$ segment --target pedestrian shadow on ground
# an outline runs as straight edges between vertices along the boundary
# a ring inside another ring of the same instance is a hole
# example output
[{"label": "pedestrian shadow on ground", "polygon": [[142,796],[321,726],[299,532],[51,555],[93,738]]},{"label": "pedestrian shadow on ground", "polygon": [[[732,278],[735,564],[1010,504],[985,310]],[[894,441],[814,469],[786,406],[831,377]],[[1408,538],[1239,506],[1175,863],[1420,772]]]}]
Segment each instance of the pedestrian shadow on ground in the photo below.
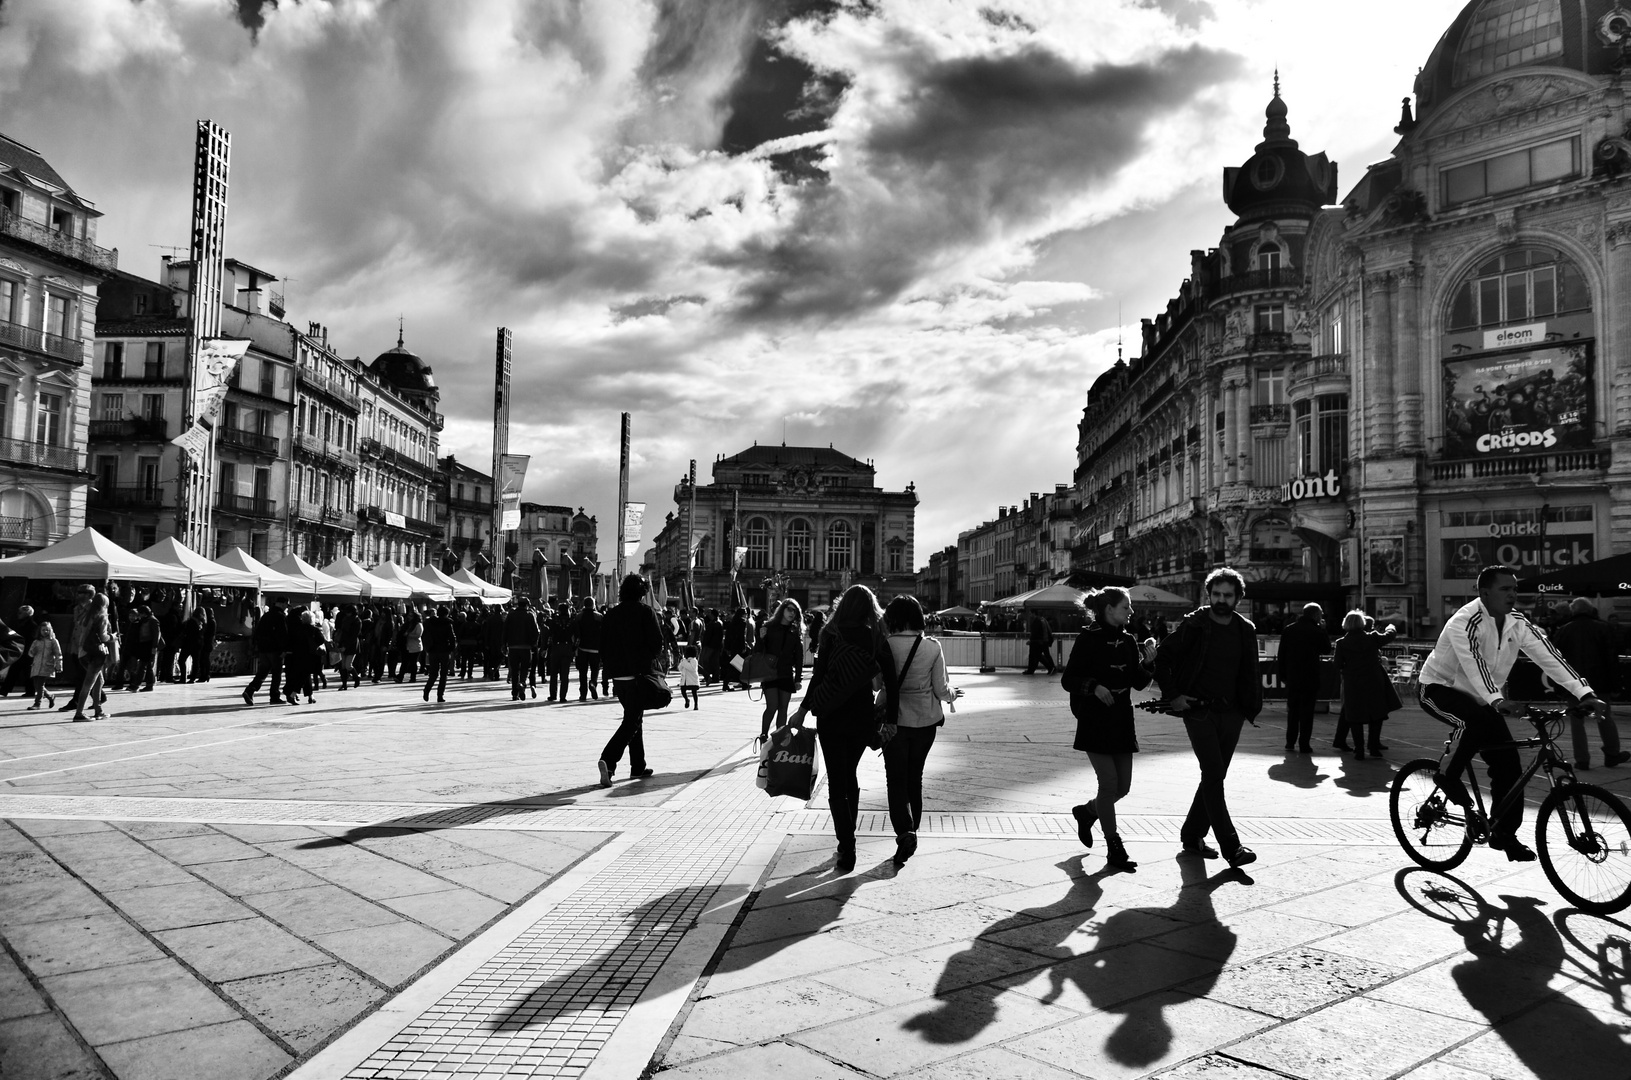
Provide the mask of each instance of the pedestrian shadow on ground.
[{"label": "pedestrian shadow on ground", "polygon": [[[1185,993],[1205,997],[1236,947],[1236,933],[1218,922],[1211,895],[1224,884],[1249,880],[1235,869],[1209,877],[1203,859],[1179,859],[1182,888],[1172,906],[1117,909],[1097,925],[1099,946],[1083,954],[1072,953],[1066,940],[1091,920],[1102,894],[1102,879],[1115,872],[1107,869],[1074,880],[1065,904],[1079,909],[1072,916],[1056,917],[1053,913],[1061,904],[1022,911],[987,928],[979,938],[990,938],[1006,930],[1031,929],[1022,948],[1055,960],[1049,971],[1050,989],[1040,1000],[1045,1004],[1057,1001],[1072,982],[1097,1011],[1123,1014],[1122,1020],[1106,1041],[1105,1050],[1114,1061],[1141,1069],[1163,1058],[1170,1050],[1173,1032],[1163,1012],[1165,985],[1144,987],[1135,997],[1127,998],[1126,986],[1141,979],[1145,955],[1122,947],[1191,924],[1196,929],[1186,941],[1184,951],[1209,957],[1211,965],[1197,977],[1190,969],[1173,976],[1171,985],[1185,983]],[[968,1042],[996,1019],[999,999],[1011,978],[980,981],[990,974],[978,938],[973,946],[949,959],[935,989],[936,1007],[907,1019],[901,1026],[932,1042],[944,1044]],[[1080,857],[1060,864],[1067,872]],[[1073,962],[1095,957],[1092,963]]]},{"label": "pedestrian shadow on ground", "polygon": [[[1450,968],[1450,976],[1467,1003],[1479,1012],[1537,1080],[1626,1080],[1628,1056],[1624,1035],[1631,1027],[1631,1009],[1625,998],[1629,982],[1627,952],[1631,929],[1626,924],[1565,909],[1549,919],[1541,910],[1546,902],[1531,896],[1499,894],[1500,905],[1491,903],[1474,888],[1454,876],[1408,867],[1395,876],[1396,889],[1417,911],[1450,925],[1465,942],[1468,958]],[[1624,1019],[1616,1023],[1562,995],[1545,994],[1537,1003],[1537,989],[1559,975],[1604,991]],[[1570,919],[1591,920],[1597,938],[1606,922],[1622,933],[1608,933],[1595,955],[1567,927]],[[1543,1008],[1543,1024],[1524,1020],[1524,1014]]]},{"label": "pedestrian shadow on ground", "polygon": [[1366,798],[1388,792],[1392,786],[1395,770],[1385,759],[1371,755],[1362,760],[1355,759],[1349,754],[1342,754],[1341,759],[1341,774],[1334,779],[1333,784],[1355,798]]},{"label": "pedestrian shadow on ground", "polygon": [[1287,751],[1283,760],[1270,766],[1267,771],[1268,777],[1274,781],[1305,789],[1313,789],[1330,776],[1322,771],[1312,755],[1294,751]]}]

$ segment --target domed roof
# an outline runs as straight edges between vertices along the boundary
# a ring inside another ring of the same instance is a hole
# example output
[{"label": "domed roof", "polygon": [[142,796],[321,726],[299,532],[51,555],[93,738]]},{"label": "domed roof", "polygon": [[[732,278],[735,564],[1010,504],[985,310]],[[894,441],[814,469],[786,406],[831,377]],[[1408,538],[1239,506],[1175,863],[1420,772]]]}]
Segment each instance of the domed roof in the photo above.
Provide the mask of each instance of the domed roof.
[{"label": "domed roof", "polygon": [[370,366],[381,377],[400,389],[417,392],[436,392],[437,388],[429,366],[421,357],[405,348],[401,328],[396,346],[378,355]]},{"label": "domed roof", "polygon": [[1620,47],[1609,40],[1611,16],[1617,6],[1616,0],[1471,0],[1458,14],[1435,47],[1415,82],[1418,123],[1454,94],[1479,81],[1501,75],[1514,68],[1534,66],[1564,68],[1594,75],[1612,74]]},{"label": "domed roof", "polygon": [[1271,217],[1292,207],[1316,210],[1337,200],[1337,167],[1322,153],[1308,156],[1291,136],[1286,104],[1280,95],[1278,74],[1276,73],[1273,96],[1265,110],[1264,140],[1255,146],[1253,155],[1243,166],[1224,168],[1223,194],[1226,205],[1244,221],[1259,217]]}]

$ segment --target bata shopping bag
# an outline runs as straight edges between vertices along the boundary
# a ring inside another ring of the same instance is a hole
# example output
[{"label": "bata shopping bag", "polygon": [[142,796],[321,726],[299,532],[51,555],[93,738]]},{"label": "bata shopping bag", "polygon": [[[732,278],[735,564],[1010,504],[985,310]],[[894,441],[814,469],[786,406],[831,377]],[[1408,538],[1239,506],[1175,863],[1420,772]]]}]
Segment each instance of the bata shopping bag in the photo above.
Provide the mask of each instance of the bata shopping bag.
[{"label": "bata shopping bag", "polygon": [[774,730],[766,747],[768,754],[765,791],[772,796],[785,795],[807,801],[813,794],[818,774],[815,729],[789,726]]}]

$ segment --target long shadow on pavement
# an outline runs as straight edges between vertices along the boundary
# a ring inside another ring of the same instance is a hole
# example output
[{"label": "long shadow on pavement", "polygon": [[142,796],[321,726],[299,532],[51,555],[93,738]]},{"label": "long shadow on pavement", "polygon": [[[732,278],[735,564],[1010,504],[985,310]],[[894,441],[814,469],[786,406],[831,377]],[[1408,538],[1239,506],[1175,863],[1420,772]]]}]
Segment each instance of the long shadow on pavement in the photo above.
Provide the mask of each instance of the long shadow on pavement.
[{"label": "long shadow on pavement", "polygon": [[[1500,894],[1501,905],[1492,904],[1470,885],[1450,875],[1410,868],[1398,872],[1395,887],[1415,909],[1449,924],[1464,941],[1469,957],[1450,969],[1449,975],[1468,1004],[1484,1016],[1495,1032],[1537,1080],[1624,1080],[1631,1065],[1624,1037],[1631,1012],[1625,998],[1628,982],[1626,936],[1610,933],[1591,967],[1570,955],[1564,940],[1568,917],[1590,918],[1574,911],[1560,912],[1550,920],[1540,909],[1545,901],[1525,895]],[[1536,989],[1561,973],[1602,990],[1627,1019],[1615,1024],[1568,997],[1546,994],[1536,1000]],[[1599,931],[1604,923],[1631,933],[1631,928],[1611,920],[1595,920]],[[1590,955],[1579,939],[1570,934],[1571,942]]]},{"label": "long shadow on pavement", "polygon": [[1287,751],[1283,761],[1270,766],[1267,771],[1268,777],[1274,781],[1305,789],[1313,789],[1329,778],[1329,774],[1322,772],[1313,756],[1295,751]]},{"label": "long shadow on pavement", "polygon": [[[1008,929],[1026,930],[1025,950],[1056,958],[1049,970],[1050,990],[1041,999],[1044,1004],[1057,1001],[1071,982],[1098,1011],[1124,1014],[1124,1018],[1108,1038],[1105,1049],[1115,1062],[1143,1068],[1167,1055],[1174,1034],[1162,1011],[1166,1000],[1157,992],[1171,987],[1146,985],[1142,969],[1147,954],[1124,947],[1179,925],[1203,928],[1199,936],[1186,942],[1186,950],[1208,957],[1207,971],[1174,974],[1170,985],[1184,984],[1185,994],[1206,995],[1234,951],[1238,936],[1217,920],[1211,894],[1223,884],[1250,879],[1235,869],[1209,876],[1201,859],[1180,859],[1181,890],[1173,905],[1114,910],[1098,927],[1096,949],[1077,955],[1065,943],[1094,913],[1108,869],[1073,880],[1069,903],[1081,908],[1073,917],[1054,918],[1058,903],[1018,913],[991,926],[979,936],[988,939]],[[980,963],[977,945],[949,959],[936,988],[937,1007],[907,1019],[902,1027],[938,1044],[962,1043],[971,1040],[997,1017],[997,999],[1011,987],[1012,977],[972,985],[961,968]],[[1136,983],[1141,988],[1129,996],[1128,986]],[[1046,927],[1047,939],[1036,938]]]}]

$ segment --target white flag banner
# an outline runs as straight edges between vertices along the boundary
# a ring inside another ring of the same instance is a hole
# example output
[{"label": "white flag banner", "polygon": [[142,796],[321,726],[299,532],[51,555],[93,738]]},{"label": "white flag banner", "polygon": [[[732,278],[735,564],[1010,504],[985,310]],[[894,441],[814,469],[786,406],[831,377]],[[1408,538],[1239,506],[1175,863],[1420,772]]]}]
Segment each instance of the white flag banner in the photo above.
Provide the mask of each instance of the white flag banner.
[{"label": "white flag banner", "polygon": [[638,552],[639,544],[638,539],[624,542],[624,555],[625,559],[632,559],[636,557]]},{"label": "white flag banner", "polygon": [[629,502],[624,504],[624,541],[638,542],[641,538],[641,532],[646,503],[642,502]]},{"label": "white flag banner", "polygon": [[186,453],[195,466],[202,466],[209,445],[211,433],[210,429],[196,422],[192,427],[171,441]]},{"label": "white flag banner", "polygon": [[506,532],[519,530],[521,526],[520,493],[511,494],[507,493],[502,496],[501,530]]},{"label": "white flag banner", "polygon": [[[530,461],[530,455],[505,454],[501,456],[499,489],[504,495],[514,494],[518,497],[523,488],[525,477]],[[505,528],[519,528],[519,524]]]},{"label": "white flag banner", "polygon": [[171,441],[186,453],[195,465],[202,465],[210,444],[214,426],[218,419],[234,372],[251,343],[246,339],[207,338],[200,341],[194,375],[193,421],[189,428]]}]

